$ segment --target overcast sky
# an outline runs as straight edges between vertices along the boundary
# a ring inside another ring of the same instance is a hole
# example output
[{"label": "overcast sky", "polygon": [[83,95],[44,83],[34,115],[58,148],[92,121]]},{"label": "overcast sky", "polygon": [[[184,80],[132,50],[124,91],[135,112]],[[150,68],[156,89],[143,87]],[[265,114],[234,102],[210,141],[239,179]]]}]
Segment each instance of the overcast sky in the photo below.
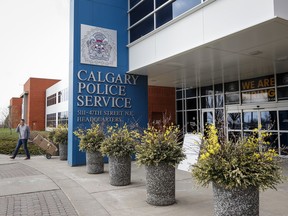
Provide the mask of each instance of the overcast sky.
[{"label": "overcast sky", "polygon": [[[67,79],[69,66],[69,0],[0,0],[0,91],[0,111],[9,106],[10,99],[13,97],[19,97],[23,91],[23,85],[30,77],[60,79]],[[1,120],[1,112],[0,114],[0,122]]]}]

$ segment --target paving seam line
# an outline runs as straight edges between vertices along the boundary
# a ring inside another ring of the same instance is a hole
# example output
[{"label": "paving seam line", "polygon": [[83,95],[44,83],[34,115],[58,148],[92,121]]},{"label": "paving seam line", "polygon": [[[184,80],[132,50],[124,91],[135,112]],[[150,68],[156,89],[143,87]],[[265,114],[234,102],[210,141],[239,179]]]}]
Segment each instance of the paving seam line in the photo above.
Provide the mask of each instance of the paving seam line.
[{"label": "paving seam line", "polygon": [[38,191],[28,192],[19,193],[13,194],[4,195],[0,195],[0,199],[2,197],[12,196],[19,195],[31,194],[36,193],[46,192],[53,191],[57,191],[61,190],[62,191],[59,187],[58,189],[51,189]]},{"label": "paving seam line", "polygon": [[[57,185],[57,186],[66,196],[69,200],[73,206],[75,210],[79,216],[81,215],[78,211],[78,210],[75,205],[73,201],[70,198],[66,192],[57,182],[44,172],[38,168],[36,168],[30,165],[26,164],[24,165],[26,165],[34,169],[35,169],[50,179],[53,183]],[[63,174],[65,177],[74,182],[78,185],[85,191],[86,191],[86,193],[90,195],[93,200],[94,200],[106,211],[108,215],[111,215],[108,210],[89,193],[82,185],[78,183],[74,180],[70,178],[64,174]]]}]

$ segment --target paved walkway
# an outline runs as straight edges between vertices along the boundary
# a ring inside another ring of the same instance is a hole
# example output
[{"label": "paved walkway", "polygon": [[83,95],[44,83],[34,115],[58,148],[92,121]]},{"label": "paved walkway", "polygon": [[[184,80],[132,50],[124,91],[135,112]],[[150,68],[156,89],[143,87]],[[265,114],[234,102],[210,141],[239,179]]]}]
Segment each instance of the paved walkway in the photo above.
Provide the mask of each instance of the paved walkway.
[{"label": "paved walkway", "polygon": [[[85,166],[73,167],[68,166],[66,161],[61,161],[56,156],[49,160],[42,156],[32,157],[31,160],[24,160],[18,157],[14,160],[10,160],[8,156],[4,155],[0,155],[0,215],[51,215],[55,216],[59,215],[102,216],[126,216],[130,215],[145,216],[156,216],[160,215],[171,216],[208,216],[213,215],[213,201],[211,188],[196,188],[192,181],[190,173],[177,170],[176,175],[176,197],[177,203],[171,206],[163,207],[157,207],[149,205],[145,201],[146,196],[145,183],[145,173],[143,167],[137,167],[133,162],[132,169],[132,184],[128,186],[120,187],[111,186],[108,181],[108,168],[105,164],[105,173],[96,175],[86,174]],[[269,190],[260,193],[260,216],[288,216],[288,182],[278,186],[278,190]],[[286,162],[284,172],[288,177],[288,162]]]}]

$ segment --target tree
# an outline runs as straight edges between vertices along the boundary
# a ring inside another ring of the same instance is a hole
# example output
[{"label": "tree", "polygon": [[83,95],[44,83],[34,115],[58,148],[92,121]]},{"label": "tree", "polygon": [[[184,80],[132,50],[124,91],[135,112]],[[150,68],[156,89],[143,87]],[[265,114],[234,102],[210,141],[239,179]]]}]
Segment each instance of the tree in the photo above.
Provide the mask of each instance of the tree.
[{"label": "tree", "polygon": [[7,107],[4,108],[3,106],[1,109],[0,107],[0,116],[1,126],[5,128],[11,128],[11,123],[9,113],[9,108]]}]

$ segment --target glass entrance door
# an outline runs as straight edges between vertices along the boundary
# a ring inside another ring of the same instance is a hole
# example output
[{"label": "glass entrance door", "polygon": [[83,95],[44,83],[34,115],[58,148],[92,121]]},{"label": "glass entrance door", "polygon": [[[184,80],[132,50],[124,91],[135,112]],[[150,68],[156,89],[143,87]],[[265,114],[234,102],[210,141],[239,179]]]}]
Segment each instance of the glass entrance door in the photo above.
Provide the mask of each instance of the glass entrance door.
[{"label": "glass entrance door", "polygon": [[[227,121],[228,135],[229,139],[234,139],[238,137],[250,135],[253,131],[255,129],[259,128],[261,134],[261,131],[265,131],[271,134],[269,137],[270,146],[278,151],[280,155],[287,155],[288,153],[287,148],[288,150],[288,110],[267,109],[253,110],[246,110],[245,109],[238,111],[231,111],[227,112]],[[287,118],[284,117],[287,116]]]},{"label": "glass entrance door", "polygon": [[213,110],[209,110],[211,109],[207,110],[202,110],[202,131],[206,130],[205,129],[205,125],[209,124],[213,124],[214,122],[214,114]]}]

